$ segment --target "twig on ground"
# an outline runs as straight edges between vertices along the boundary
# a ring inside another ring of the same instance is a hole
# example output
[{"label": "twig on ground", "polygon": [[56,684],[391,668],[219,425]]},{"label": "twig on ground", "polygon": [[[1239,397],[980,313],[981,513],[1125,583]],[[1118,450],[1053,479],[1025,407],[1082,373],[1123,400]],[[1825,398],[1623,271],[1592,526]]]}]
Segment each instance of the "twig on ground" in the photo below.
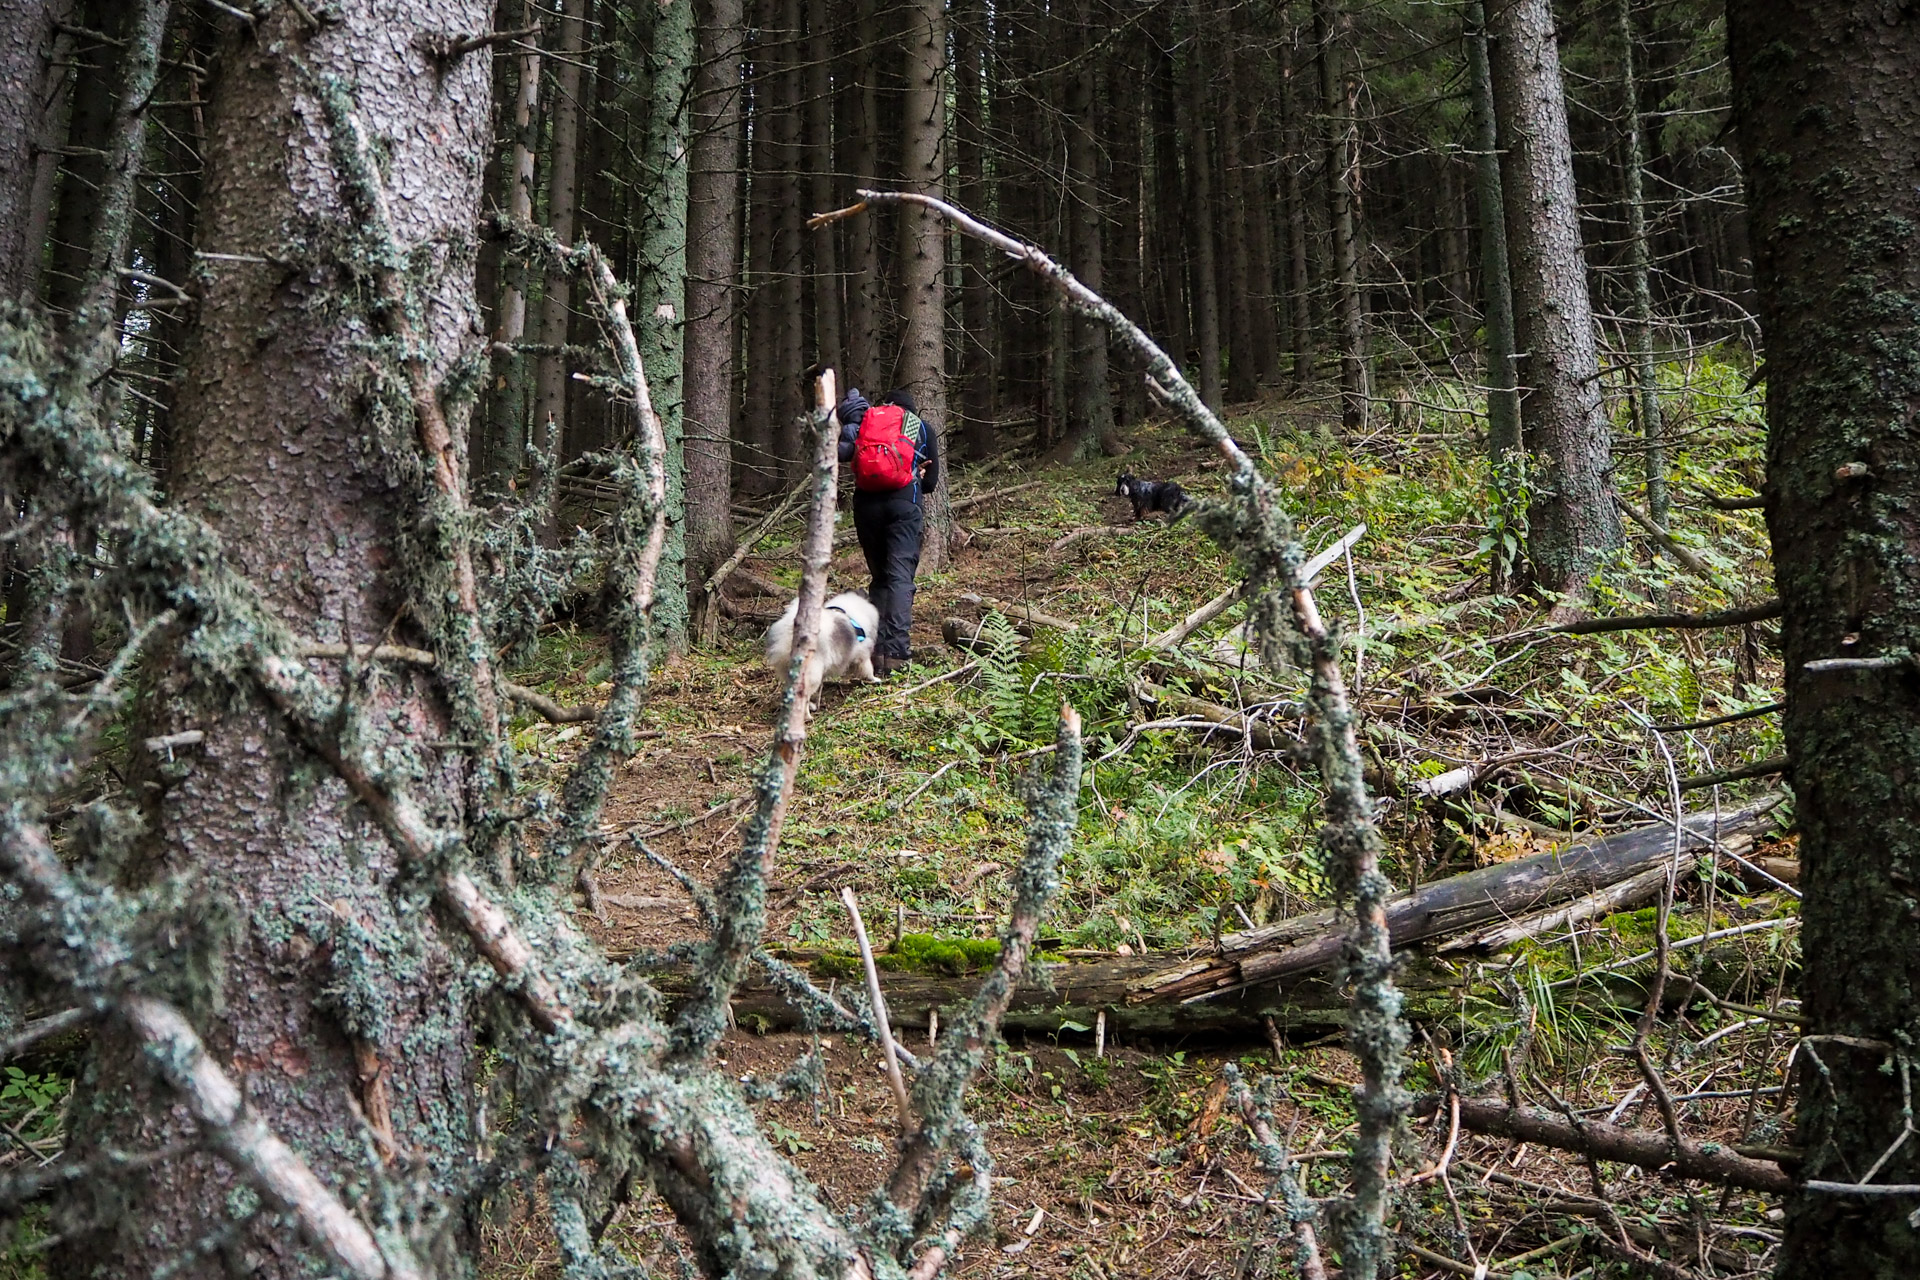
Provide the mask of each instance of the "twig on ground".
[{"label": "twig on ground", "polygon": [[1649,629],[1708,629],[1733,626],[1779,618],[1782,614],[1782,606],[1778,597],[1758,604],[1717,612],[1701,614],[1667,614],[1591,619],[1545,628],[1548,633],[1572,635],[1586,635]]}]

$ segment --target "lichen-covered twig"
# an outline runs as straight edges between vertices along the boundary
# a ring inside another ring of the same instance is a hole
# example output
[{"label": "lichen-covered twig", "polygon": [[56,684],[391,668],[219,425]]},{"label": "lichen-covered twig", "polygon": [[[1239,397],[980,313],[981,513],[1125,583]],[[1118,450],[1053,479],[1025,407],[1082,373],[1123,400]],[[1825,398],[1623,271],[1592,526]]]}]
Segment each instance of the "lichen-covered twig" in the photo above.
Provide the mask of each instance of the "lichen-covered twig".
[{"label": "lichen-covered twig", "polygon": [[400,1241],[381,1242],[318,1178],[307,1164],[249,1107],[235,1082],[212,1060],[190,1022],[173,1006],[148,996],[113,991],[115,968],[133,954],[126,939],[110,935],[109,915],[97,909],[99,897],[68,876],[42,829],[12,813],[0,823],[0,865],[30,905],[44,913],[48,926],[37,931],[41,944],[67,950],[92,989],[88,994],[138,1038],[152,1071],[174,1089],[213,1149],[274,1206],[294,1216],[310,1241],[342,1271],[356,1280],[424,1280],[428,1274]]},{"label": "lichen-covered twig", "polygon": [[967,1009],[943,1035],[934,1054],[915,1082],[911,1095],[919,1119],[883,1189],[868,1224],[877,1245],[897,1254],[911,1242],[915,1230],[925,1230],[930,1209],[941,1193],[985,1196],[972,1178],[957,1182],[944,1166],[954,1146],[973,1128],[964,1111],[965,1093],[984,1058],[1027,965],[1040,921],[1059,889],[1059,866],[1070,847],[1076,824],[1083,754],[1080,718],[1070,707],[1061,707],[1050,779],[1031,796],[1027,847],[1013,877],[1013,907],[1000,938],[1000,954]]},{"label": "lichen-covered twig", "polygon": [[1034,245],[1017,240],[943,201],[913,192],[858,191],[864,205],[911,204],[927,208],[1045,278],[1078,309],[1100,320],[1140,357],[1157,391],[1194,432],[1210,443],[1225,459],[1231,502],[1201,512],[1209,532],[1234,552],[1246,575],[1251,617],[1274,666],[1289,627],[1298,639],[1296,659],[1311,672],[1317,764],[1327,788],[1327,822],[1320,831],[1331,874],[1353,917],[1343,953],[1354,994],[1348,1041],[1360,1059],[1364,1082],[1358,1097],[1351,1211],[1343,1215],[1342,1257],[1349,1275],[1371,1278],[1382,1267],[1391,1245],[1385,1227],[1390,1143],[1407,1104],[1400,1082],[1407,1033],[1393,976],[1384,905],[1391,887],[1380,868],[1381,842],[1364,782],[1354,717],[1340,668],[1338,639],[1326,627],[1301,571],[1305,558],[1277,493],[1161,348],[1135,323]]},{"label": "lichen-covered twig", "polygon": [[1270,1108],[1248,1088],[1234,1064],[1227,1065],[1232,1100],[1252,1134],[1254,1154],[1281,1194],[1282,1205],[1289,1220],[1295,1239],[1295,1263],[1303,1280],[1327,1280],[1315,1226],[1319,1213],[1300,1184],[1298,1171],[1285,1145],[1274,1134],[1270,1121]]},{"label": "lichen-covered twig", "polygon": [[803,575],[794,625],[792,655],[770,753],[755,785],[756,807],[746,827],[738,854],[716,888],[720,919],[674,1027],[676,1056],[686,1059],[704,1056],[726,1030],[726,1004],[751,963],[766,924],[766,886],[771,880],[779,836],[805,742],[808,707],[802,677],[807,664],[814,662],[830,558],[838,464],[836,424],[830,372],[823,382],[815,436],[812,505],[802,551]]}]

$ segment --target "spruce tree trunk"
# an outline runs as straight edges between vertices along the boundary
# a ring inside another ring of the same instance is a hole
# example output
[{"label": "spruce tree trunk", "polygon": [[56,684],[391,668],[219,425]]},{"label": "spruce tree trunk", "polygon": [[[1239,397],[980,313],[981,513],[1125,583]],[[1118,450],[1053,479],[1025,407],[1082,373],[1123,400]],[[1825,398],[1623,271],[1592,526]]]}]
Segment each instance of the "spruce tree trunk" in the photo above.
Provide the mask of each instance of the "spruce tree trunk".
[{"label": "spruce tree trunk", "polygon": [[[698,17],[698,71],[693,99],[683,392],[686,572],[690,598],[732,550],[733,539],[730,509],[736,359],[734,286],[739,277],[742,119],[741,58],[744,17],[742,0],[703,0]],[[694,620],[704,633],[710,620]]]},{"label": "spruce tree trunk", "polygon": [[[988,276],[992,266],[986,245],[973,237],[961,238],[962,333],[959,360],[962,392],[957,412],[970,457],[978,461],[991,457],[996,446],[997,335],[994,330],[994,297]],[[975,2],[954,15],[957,168],[960,206],[977,215],[986,213],[986,132],[989,125],[989,61],[993,52],[987,30],[988,6]]]},{"label": "spruce tree trunk", "polygon": [[[1066,86],[1063,126],[1066,134],[1067,181],[1070,218],[1070,270],[1096,293],[1105,288],[1103,217],[1098,129],[1100,59],[1083,56]],[[1053,455],[1060,460],[1077,460],[1092,456],[1112,427],[1112,405],[1108,381],[1107,327],[1098,318],[1077,313],[1072,316],[1072,358],[1067,374],[1070,385],[1067,428]],[[1096,38],[1092,28],[1090,6],[1083,1],[1077,6],[1075,30],[1083,47]]]},{"label": "spruce tree trunk", "polygon": [[[583,21],[587,0],[556,0],[560,12],[552,71],[551,154],[548,183],[547,227],[562,245],[573,245],[579,188],[578,175],[580,104],[584,42]],[[542,449],[564,447],[570,368],[561,354],[542,354],[537,361],[532,432],[535,445]],[[550,271],[545,278],[540,315],[539,340],[543,346],[558,348],[567,343],[570,331],[570,281],[562,274]]]},{"label": "spruce tree trunk", "polygon": [[1529,476],[1528,553],[1536,583],[1576,604],[1587,597],[1587,576],[1623,542],[1611,484],[1611,431],[1604,416],[1558,50],[1549,0],[1515,0],[1494,9],[1489,28],[1493,96],[1503,144],[1501,171],[1511,275],[1519,380],[1528,390],[1520,402],[1526,446],[1535,463]]},{"label": "spruce tree trunk", "polygon": [[773,95],[764,118],[773,142],[773,195],[775,220],[771,261],[774,295],[769,357],[775,447],[786,484],[798,483],[808,464],[803,414],[806,403],[805,352],[804,197],[802,137],[804,32],[802,0],[780,0],[777,22]]},{"label": "spruce tree trunk", "polygon": [[1166,350],[1183,366],[1193,359],[1193,344],[1186,286],[1189,273],[1186,250],[1184,205],[1186,196],[1181,175],[1176,73],[1173,56],[1168,50],[1172,39],[1170,31],[1161,30],[1150,48],[1154,184],[1155,196],[1151,212],[1164,312],[1163,342]]},{"label": "spruce tree trunk", "polygon": [[[880,394],[890,360],[883,358],[882,347],[886,328],[883,310],[886,296],[879,273],[879,215],[851,219],[845,227],[850,294],[847,328],[847,384]],[[877,0],[859,0],[854,80],[848,105],[853,127],[841,143],[846,157],[841,164],[852,173],[854,189],[875,187],[880,181],[877,142],[879,134],[879,51],[885,48],[886,33]]]},{"label": "spruce tree trunk", "polygon": [[1297,394],[1313,380],[1315,350],[1312,308],[1312,273],[1308,250],[1308,216],[1297,157],[1304,154],[1305,146],[1299,118],[1299,101],[1296,83],[1295,40],[1291,32],[1280,44],[1282,82],[1280,92],[1282,142],[1285,154],[1282,167],[1284,200],[1287,223],[1289,296],[1293,362],[1292,387]]},{"label": "spruce tree trunk", "polygon": [[773,284],[774,227],[777,221],[774,131],[769,123],[776,71],[775,36],[768,30],[774,24],[775,0],[753,0],[746,21],[753,34],[748,82],[752,88],[745,115],[750,122],[746,235],[745,314],[739,357],[743,364],[743,400],[735,437],[734,462],[740,468],[739,487],[750,495],[764,495],[780,487],[774,428],[776,394],[773,379],[776,294]]},{"label": "spruce tree trunk", "polygon": [[[1102,131],[1109,160],[1106,187],[1114,252],[1108,253],[1108,294],[1127,315],[1145,318],[1149,311],[1143,289],[1148,256],[1143,252],[1143,128],[1145,121],[1141,40],[1136,36],[1118,47],[1105,65],[1109,89],[1102,114]],[[1147,394],[1139,360],[1122,344],[1109,346],[1109,385],[1114,388],[1114,419],[1116,427],[1127,427],[1147,416]],[[1103,451],[1122,452],[1125,446],[1116,434],[1103,441]],[[1121,367],[1112,368],[1116,357]]]},{"label": "spruce tree trunk", "polygon": [[1218,113],[1225,126],[1219,131],[1222,164],[1221,185],[1224,194],[1225,288],[1231,328],[1228,338],[1227,398],[1242,404],[1255,399],[1258,389],[1255,320],[1252,295],[1254,291],[1253,254],[1249,242],[1251,214],[1247,207],[1239,88],[1237,81],[1242,68],[1230,48],[1214,54],[1225,71],[1220,86]]},{"label": "spruce tree trunk", "polygon": [[[488,30],[493,10],[484,0],[363,0],[329,5],[330,22],[311,32],[291,6],[266,9],[245,32],[228,20],[212,88],[199,246],[240,260],[209,260],[185,359],[169,499],[222,534],[229,559],[294,631],[321,640],[420,642],[400,606],[417,504],[371,447],[370,330],[362,285],[338,255],[360,252],[310,75],[343,80],[382,159],[397,238],[419,273],[417,326],[438,374],[481,355],[472,281],[475,219],[490,131],[490,76],[484,55],[438,68],[413,37]],[[441,1195],[463,1190],[476,1142],[467,945],[446,946],[418,875],[402,875],[382,830],[262,701],[188,691],[184,663],[153,665],[142,716],[148,732],[204,731],[205,743],[146,788],[148,836],[124,877],[135,885],[187,874],[199,899],[231,922],[220,967],[196,989],[192,1014],[216,1061],[245,1083],[246,1101],[338,1191],[364,1172],[363,1115],[391,1135]],[[60,1227],[77,1231],[53,1259],[62,1275],[147,1277],[222,1226],[245,1200],[227,1166],[196,1153],[128,1178],[127,1200],[95,1204],[96,1187],[76,1186],[59,1206]],[[147,1150],[191,1127],[166,1098],[152,1098],[136,1049],[104,1043],[77,1090],[69,1122],[77,1150]],[[355,694],[389,741],[392,768],[413,771],[449,826],[456,826],[466,768],[437,745],[453,733],[425,675],[393,672]],[[257,1277],[307,1276],[307,1263],[279,1252],[267,1227],[226,1251]],[[467,1217],[451,1220],[453,1251],[472,1253]],[[450,424],[462,446],[466,422],[450,403]],[[219,1271],[215,1252],[193,1274]],[[413,449],[409,427],[394,447]]]},{"label": "spruce tree trunk", "polygon": [[[501,346],[490,352],[494,377],[488,402],[489,425],[486,434],[490,452],[484,466],[487,488],[503,492],[524,465],[527,440],[527,358],[515,348],[526,341],[528,269],[524,261],[515,258],[504,265],[492,341]],[[507,181],[506,212],[515,221],[531,223],[533,217],[541,61],[536,41],[529,37],[516,57],[512,128],[513,144]],[[536,10],[530,0],[520,0],[516,30],[531,25]]]},{"label": "spruce tree trunk", "polygon": [[667,521],[652,617],[656,638],[670,654],[683,651],[687,642],[686,497],[684,446],[684,347],[689,216],[688,89],[696,56],[694,0],[663,0],[656,10],[648,56],[650,102],[644,160],[638,318],[640,348],[654,410],[660,419],[666,448],[665,468]]},{"label": "spruce tree trunk", "polygon": [[[1920,33],[1878,4],[1809,0],[1746,1],[1729,6],[1729,47],[1767,361],[1767,515],[1783,615],[1787,738],[1802,863],[1802,1011],[1809,1021],[1795,1070],[1800,1178],[1847,1183],[1920,1184],[1920,1147],[1903,1135],[1903,1093],[1920,1033],[1920,947],[1915,946],[1915,884],[1920,876],[1920,694],[1910,655],[1920,651],[1920,535],[1914,523],[1920,448],[1912,427],[1920,411],[1920,151]],[[1920,1274],[1920,1243],[1911,1196],[1857,1196],[1805,1190],[1788,1200],[1780,1280],[1894,1280]],[[1810,673],[1809,661],[1847,657],[1887,659],[1880,669]]]},{"label": "spruce tree trunk", "polygon": [[1480,235],[1481,294],[1485,340],[1489,459],[1500,527],[1495,533],[1500,542],[1494,549],[1491,585],[1497,593],[1505,590],[1512,565],[1520,553],[1517,490],[1523,474],[1524,459],[1515,349],[1514,297],[1511,284],[1499,142],[1486,28],[1482,0],[1467,0],[1463,38],[1467,54],[1474,135],[1475,184]]},{"label": "spruce tree trunk", "polygon": [[68,6],[61,0],[0,0],[0,85],[6,88],[0,95],[0,298],[25,299],[42,246],[37,236],[30,239],[37,143],[42,142],[46,121],[41,90],[46,81],[58,33],[54,24]]},{"label": "spruce tree trunk", "polygon": [[[805,152],[811,212],[825,212],[838,206],[833,169],[833,70],[836,54],[829,0],[807,0],[808,48]],[[835,226],[809,233],[807,242],[812,254],[811,283],[815,339],[813,347],[816,362],[842,370],[845,357],[842,317],[842,289]]]},{"label": "spruce tree trunk", "polygon": [[1207,90],[1208,69],[1203,58],[1190,46],[1188,65],[1186,137],[1191,216],[1188,226],[1192,306],[1199,367],[1199,394],[1206,405],[1218,412],[1222,405],[1220,314],[1215,243],[1215,197],[1208,125],[1211,110]]},{"label": "spruce tree trunk", "polygon": [[1356,107],[1357,82],[1348,67],[1346,46],[1351,40],[1351,16],[1335,0],[1316,0],[1314,11],[1319,51],[1322,103],[1326,118],[1329,207],[1336,302],[1340,336],[1342,425],[1347,432],[1365,431],[1370,393],[1364,293],[1361,280],[1361,242],[1360,215],[1361,168]]},{"label": "spruce tree trunk", "polygon": [[1254,380],[1258,386],[1271,387],[1280,383],[1277,290],[1275,286],[1273,202],[1266,131],[1261,127],[1260,113],[1253,92],[1240,93],[1239,127],[1245,138],[1239,184],[1239,200],[1245,212],[1249,262],[1248,290],[1250,295]]},{"label": "spruce tree trunk", "polygon": [[1634,367],[1634,392],[1644,441],[1645,497],[1648,512],[1655,524],[1664,529],[1668,523],[1669,503],[1662,438],[1663,427],[1652,341],[1651,257],[1649,250],[1643,180],[1645,154],[1636,70],[1631,0],[1617,0],[1617,28],[1620,50],[1626,157],[1623,172],[1628,229],[1632,322],[1629,335]]},{"label": "spruce tree trunk", "polygon": [[[922,417],[941,434],[937,446],[943,460],[947,455],[948,404],[945,375],[945,222],[918,207],[900,209],[901,337],[897,381],[914,394]],[[946,26],[943,0],[910,0],[902,49],[906,87],[902,103],[902,166],[905,189],[944,198],[946,115]],[[921,561],[922,569],[937,572],[945,566],[951,529],[948,495],[951,467],[941,466],[935,490],[924,495],[925,535]]]}]

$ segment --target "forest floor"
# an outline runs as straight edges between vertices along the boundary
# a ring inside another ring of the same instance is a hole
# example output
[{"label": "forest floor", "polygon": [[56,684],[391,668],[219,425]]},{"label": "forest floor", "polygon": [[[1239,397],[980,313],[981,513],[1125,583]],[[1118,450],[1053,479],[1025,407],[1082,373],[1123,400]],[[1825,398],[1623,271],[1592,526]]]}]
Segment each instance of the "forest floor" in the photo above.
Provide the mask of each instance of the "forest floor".
[{"label": "forest floor", "polygon": [[[1221,931],[1310,909],[1328,893],[1314,844],[1318,785],[1285,755],[1177,730],[1136,735],[1141,685],[1121,638],[1155,634],[1231,583],[1231,566],[1193,520],[1132,524],[1114,472],[1177,480],[1202,499],[1220,488],[1209,457],[1171,426],[1132,428],[1127,457],[1072,466],[998,465],[953,477],[955,497],[1042,482],[967,511],[952,562],[920,579],[911,670],[882,685],[830,685],[811,732],[779,855],[768,940],[786,948],[845,946],[850,930],[837,894],[850,886],[881,937],[990,938],[1024,831],[1019,779],[1063,695],[1086,715],[1091,760],[1079,839],[1047,933],[1050,947],[1080,954],[1204,951]],[[1315,411],[1268,404],[1230,424],[1290,495],[1309,553],[1365,522],[1366,536],[1322,578],[1322,607],[1358,636],[1350,660],[1398,883],[1420,881],[1668,816],[1677,779],[1779,754],[1778,723],[1764,715],[1678,736],[1648,728],[1761,707],[1778,696],[1779,668],[1764,628],[1571,636],[1545,632],[1545,602],[1489,595],[1484,472],[1468,415],[1434,412],[1412,430],[1337,442]],[[1002,1046],[979,1081],[975,1108],[996,1161],[993,1233],[968,1245],[955,1274],[1053,1278],[1292,1275],[1284,1229],[1224,1097],[1227,1066],[1285,1083],[1278,1119],[1316,1197],[1340,1191],[1355,1065],[1336,1040],[1272,1048],[1263,1040],[1109,1038],[1100,1058],[1081,1023]],[[1767,1265],[1779,1207],[1763,1197],[1462,1133],[1445,1176],[1404,1184],[1398,1206],[1404,1277],[1466,1275],[1739,1275]],[[1629,1055],[1636,1007],[1564,991],[1569,976],[1645,949],[1654,927],[1651,908],[1624,912],[1478,967],[1477,999],[1414,1047],[1411,1084],[1432,1087],[1434,1054],[1446,1046],[1475,1080],[1498,1072],[1536,1104],[1659,1127]],[[758,637],[785,599],[746,596],[718,646],[672,661],[653,681],[649,736],[618,776],[605,819],[710,884],[737,848],[751,773],[765,757],[777,691]],[[1599,580],[1598,613],[1726,608],[1770,594],[1760,515],[1699,502],[1700,488],[1732,497],[1758,459],[1757,397],[1739,369],[1706,367],[1675,398],[1676,537],[1694,553],[1693,568],[1655,557],[1641,538]],[[1726,1018],[1704,1004],[1669,1009],[1652,1042],[1690,1139],[1775,1141],[1786,1109],[1782,1072],[1792,1041],[1778,1022]],[[893,1136],[892,1103],[871,1046],[840,1034],[823,1039],[824,1086],[763,1108],[770,1131],[836,1205],[859,1203],[885,1167]],[[1754,929],[1686,952],[1677,964],[1739,1000],[1787,1001],[1797,957],[1791,894],[1715,878],[1683,889],[1669,932],[1677,939],[1738,918]],[[599,871],[602,915],[580,906],[581,925],[618,954],[697,937],[695,912],[673,878],[616,839]],[[1067,632],[976,657],[941,644],[942,619],[981,617],[966,593],[1018,602],[1080,624]],[[1210,633],[1187,642],[1183,685],[1239,706],[1282,704],[1300,688],[1297,673],[1258,674]],[[606,669],[594,642],[560,631],[522,678],[565,700],[590,700]],[[815,1046],[805,1033],[740,1029],[724,1046],[728,1069],[772,1082]],[[489,1277],[555,1274],[543,1233],[522,1217],[492,1229]],[[673,1232],[663,1205],[635,1202],[612,1235],[632,1257],[661,1259]],[[522,721],[515,738],[537,771],[563,769],[581,730]],[[792,591],[798,520],[747,563],[751,578]],[[1398,1156],[1403,1174],[1431,1167],[1449,1138],[1445,1123],[1421,1122]],[[1411,784],[1466,763],[1485,767],[1470,791],[1443,802],[1417,798]],[[829,591],[864,587],[864,569],[850,541],[835,559]],[[1690,790],[1693,806],[1726,805],[1777,780]],[[1770,845],[1762,862],[1791,880],[1791,837]]]}]

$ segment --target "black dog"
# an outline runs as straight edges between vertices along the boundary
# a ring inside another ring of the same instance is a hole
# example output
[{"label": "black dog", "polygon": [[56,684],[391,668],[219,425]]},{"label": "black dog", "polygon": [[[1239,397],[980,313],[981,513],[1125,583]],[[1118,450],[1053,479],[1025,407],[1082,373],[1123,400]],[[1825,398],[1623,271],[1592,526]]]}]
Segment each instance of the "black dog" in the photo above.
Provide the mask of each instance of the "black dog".
[{"label": "black dog", "polygon": [[1139,522],[1148,512],[1169,512],[1172,521],[1176,521],[1188,512],[1193,503],[1178,483],[1170,481],[1155,481],[1138,479],[1129,473],[1121,473],[1117,479],[1115,493],[1128,498],[1132,504],[1134,521]]}]

